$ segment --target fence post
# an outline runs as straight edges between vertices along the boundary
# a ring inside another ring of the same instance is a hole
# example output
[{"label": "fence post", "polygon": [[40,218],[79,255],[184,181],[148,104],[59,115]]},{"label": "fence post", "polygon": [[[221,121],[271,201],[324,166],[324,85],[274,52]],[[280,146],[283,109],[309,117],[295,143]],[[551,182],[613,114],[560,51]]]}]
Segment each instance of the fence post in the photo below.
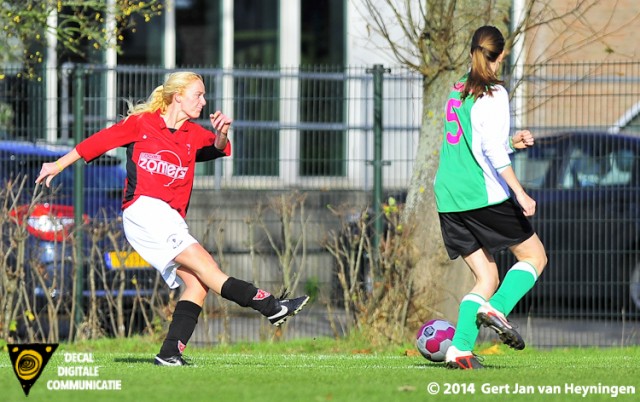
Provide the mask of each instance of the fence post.
[{"label": "fence post", "polygon": [[372,241],[372,247],[374,254],[374,259],[378,261],[380,239],[383,233],[382,197],[383,193],[382,167],[391,163],[382,159],[382,140],[383,126],[382,122],[383,102],[383,77],[384,73],[389,73],[390,69],[384,68],[382,64],[377,64],[365,72],[373,74],[373,88],[374,102],[373,106],[374,110],[373,119],[374,147],[374,160],[367,162],[373,166],[373,203],[374,231]]},{"label": "fence post", "polygon": [[[83,317],[83,278],[84,274],[83,261],[83,251],[84,238],[83,233],[84,197],[84,163],[74,163],[74,187],[73,191],[74,207],[74,216],[75,228],[74,232],[75,240],[75,256],[74,260],[75,278],[75,292],[74,296],[76,305],[74,319],[77,326],[81,324]],[[74,122],[73,131],[74,143],[77,144],[84,139],[84,87],[85,71],[83,67],[76,66],[73,71],[74,78],[73,97],[73,114]]]}]

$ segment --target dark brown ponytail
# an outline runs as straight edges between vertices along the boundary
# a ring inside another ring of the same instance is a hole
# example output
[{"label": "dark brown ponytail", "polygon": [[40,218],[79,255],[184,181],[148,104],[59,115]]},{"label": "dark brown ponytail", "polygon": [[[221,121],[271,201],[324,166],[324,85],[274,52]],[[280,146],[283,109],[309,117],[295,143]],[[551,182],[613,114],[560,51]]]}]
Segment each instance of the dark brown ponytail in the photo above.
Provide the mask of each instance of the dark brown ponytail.
[{"label": "dark brown ponytail", "polygon": [[477,99],[481,97],[486,93],[490,94],[494,85],[503,83],[490,68],[489,63],[495,62],[502,53],[504,49],[505,41],[503,36],[497,28],[492,26],[483,26],[476,30],[473,36],[471,46],[471,67],[462,95],[463,100],[470,95]]}]

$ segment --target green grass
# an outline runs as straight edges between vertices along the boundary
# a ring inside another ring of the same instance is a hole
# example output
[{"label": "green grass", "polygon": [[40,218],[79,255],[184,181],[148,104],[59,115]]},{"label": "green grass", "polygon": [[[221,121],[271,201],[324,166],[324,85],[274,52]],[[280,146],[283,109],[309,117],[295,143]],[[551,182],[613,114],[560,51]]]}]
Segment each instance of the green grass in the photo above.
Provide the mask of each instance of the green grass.
[{"label": "green grass", "polygon": [[[640,398],[640,347],[602,349],[584,348],[512,351],[502,346],[485,349],[484,363],[488,369],[476,371],[446,370],[442,365],[429,362],[420,356],[411,355],[414,349],[412,345],[373,349],[363,340],[336,341],[329,339],[304,340],[278,343],[260,343],[204,348],[188,347],[186,355],[193,366],[172,368],[152,366],[151,361],[160,344],[144,337],[121,341],[109,340],[60,345],[28,396],[28,401],[117,401],[121,402],[168,401],[251,401],[380,401],[444,401],[448,400],[505,401],[634,401]],[[0,400],[10,402],[25,400],[25,396],[13,371],[6,350],[0,354]],[[122,391],[55,391],[47,389],[49,381],[84,380],[120,380]],[[565,384],[588,386],[615,386],[634,386],[637,394],[612,397],[611,391],[587,396],[568,392]],[[76,366],[99,367],[99,377],[59,377],[59,367]],[[65,353],[92,353],[95,362],[91,364],[74,364],[64,362]],[[515,383],[535,387],[531,394],[513,394]],[[546,395],[538,386],[560,386],[560,393]],[[440,390],[437,396],[428,394],[429,384],[437,384]]]}]

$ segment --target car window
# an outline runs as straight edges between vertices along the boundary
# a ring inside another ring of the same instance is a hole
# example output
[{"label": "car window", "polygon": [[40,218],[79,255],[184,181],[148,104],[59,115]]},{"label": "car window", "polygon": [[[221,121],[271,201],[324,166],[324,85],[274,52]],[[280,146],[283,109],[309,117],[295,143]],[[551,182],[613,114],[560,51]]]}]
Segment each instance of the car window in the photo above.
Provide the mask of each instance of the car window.
[{"label": "car window", "polygon": [[635,161],[634,153],[630,150],[622,149],[609,154],[608,172],[600,179],[600,185],[628,185],[631,181],[631,174],[633,169],[633,165]]},{"label": "car window", "polygon": [[572,148],[569,154],[569,158],[560,180],[560,187],[566,189],[585,188],[592,187],[628,185],[631,181],[631,176],[635,159],[634,153],[630,150],[626,149],[605,150],[603,153],[601,150],[594,151],[584,146],[579,147],[577,146]]},{"label": "car window", "polygon": [[[26,177],[25,187],[20,194],[20,202],[26,203],[31,199],[35,185],[35,180],[38,176],[43,162],[49,162],[54,158],[47,155],[17,154],[9,152],[0,152],[0,186],[4,186],[8,181],[21,180]],[[124,170],[120,165],[119,159],[106,155],[102,155],[90,164],[85,166],[85,183],[83,187],[86,196],[93,194],[100,196],[107,191],[121,192],[124,184]],[[42,188],[50,201],[68,204],[72,202],[75,177],[74,169],[68,168],[58,174],[52,183],[51,189]]]},{"label": "car window", "polygon": [[513,156],[512,166],[520,182],[525,188],[534,189],[539,189],[545,186],[547,177],[553,161],[557,154],[557,148],[552,145],[548,146],[543,146],[536,148],[531,148],[526,152],[516,152]]}]

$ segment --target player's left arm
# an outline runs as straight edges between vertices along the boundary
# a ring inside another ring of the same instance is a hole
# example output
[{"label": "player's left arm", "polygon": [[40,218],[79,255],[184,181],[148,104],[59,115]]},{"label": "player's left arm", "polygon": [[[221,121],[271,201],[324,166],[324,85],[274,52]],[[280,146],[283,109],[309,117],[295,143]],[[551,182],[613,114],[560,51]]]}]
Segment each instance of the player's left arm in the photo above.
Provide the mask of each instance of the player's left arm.
[{"label": "player's left arm", "polygon": [[220,111],[216,111],[216,112],[210,115],[210,120],[213,127],[216,132],[216,139],[214,144],[218,149],[223,150],[226,148],[228,141],[228,132],[232,123],[232,119],[224,114]]},{"label": "player's left arm", "polygon": [[472,118],[474,131],[474,135],[479,137],[482,152],[492,167],[499,172],[504,167],[510,165],[511,161],[509,155],[512,152],[508,145],[509,141],[510,123],[509,103],[507,91],[501,86],[497,86],[491,96],[485,96],[477,100],[472,110]]},{"label": "player's left arm", "polygon": [[525,149],[534,146],[534,138],[529,130],[519,130],[514,135],[510,137],[510,145],[512,149],[516,150]]},{"label": "player's left arm", "polygon": [[215,145],[211,145],[203,147],[196,152],[196,162],[203,162],[212,160],[223,157],[228,156],[228,154],[223,150],[218,149]]},{"label": "player's left arm", "polygon": [[231,155],[231,144],[228,138],[228,131],[232,120],[218,111],[215,113],[210,115],[212,125],[216,131],[215,135],[199,126],[200,129],[205,132],[204,137],[204,143],[202,147],[197,150],[196,157],[196,162],[204,162]]}]

